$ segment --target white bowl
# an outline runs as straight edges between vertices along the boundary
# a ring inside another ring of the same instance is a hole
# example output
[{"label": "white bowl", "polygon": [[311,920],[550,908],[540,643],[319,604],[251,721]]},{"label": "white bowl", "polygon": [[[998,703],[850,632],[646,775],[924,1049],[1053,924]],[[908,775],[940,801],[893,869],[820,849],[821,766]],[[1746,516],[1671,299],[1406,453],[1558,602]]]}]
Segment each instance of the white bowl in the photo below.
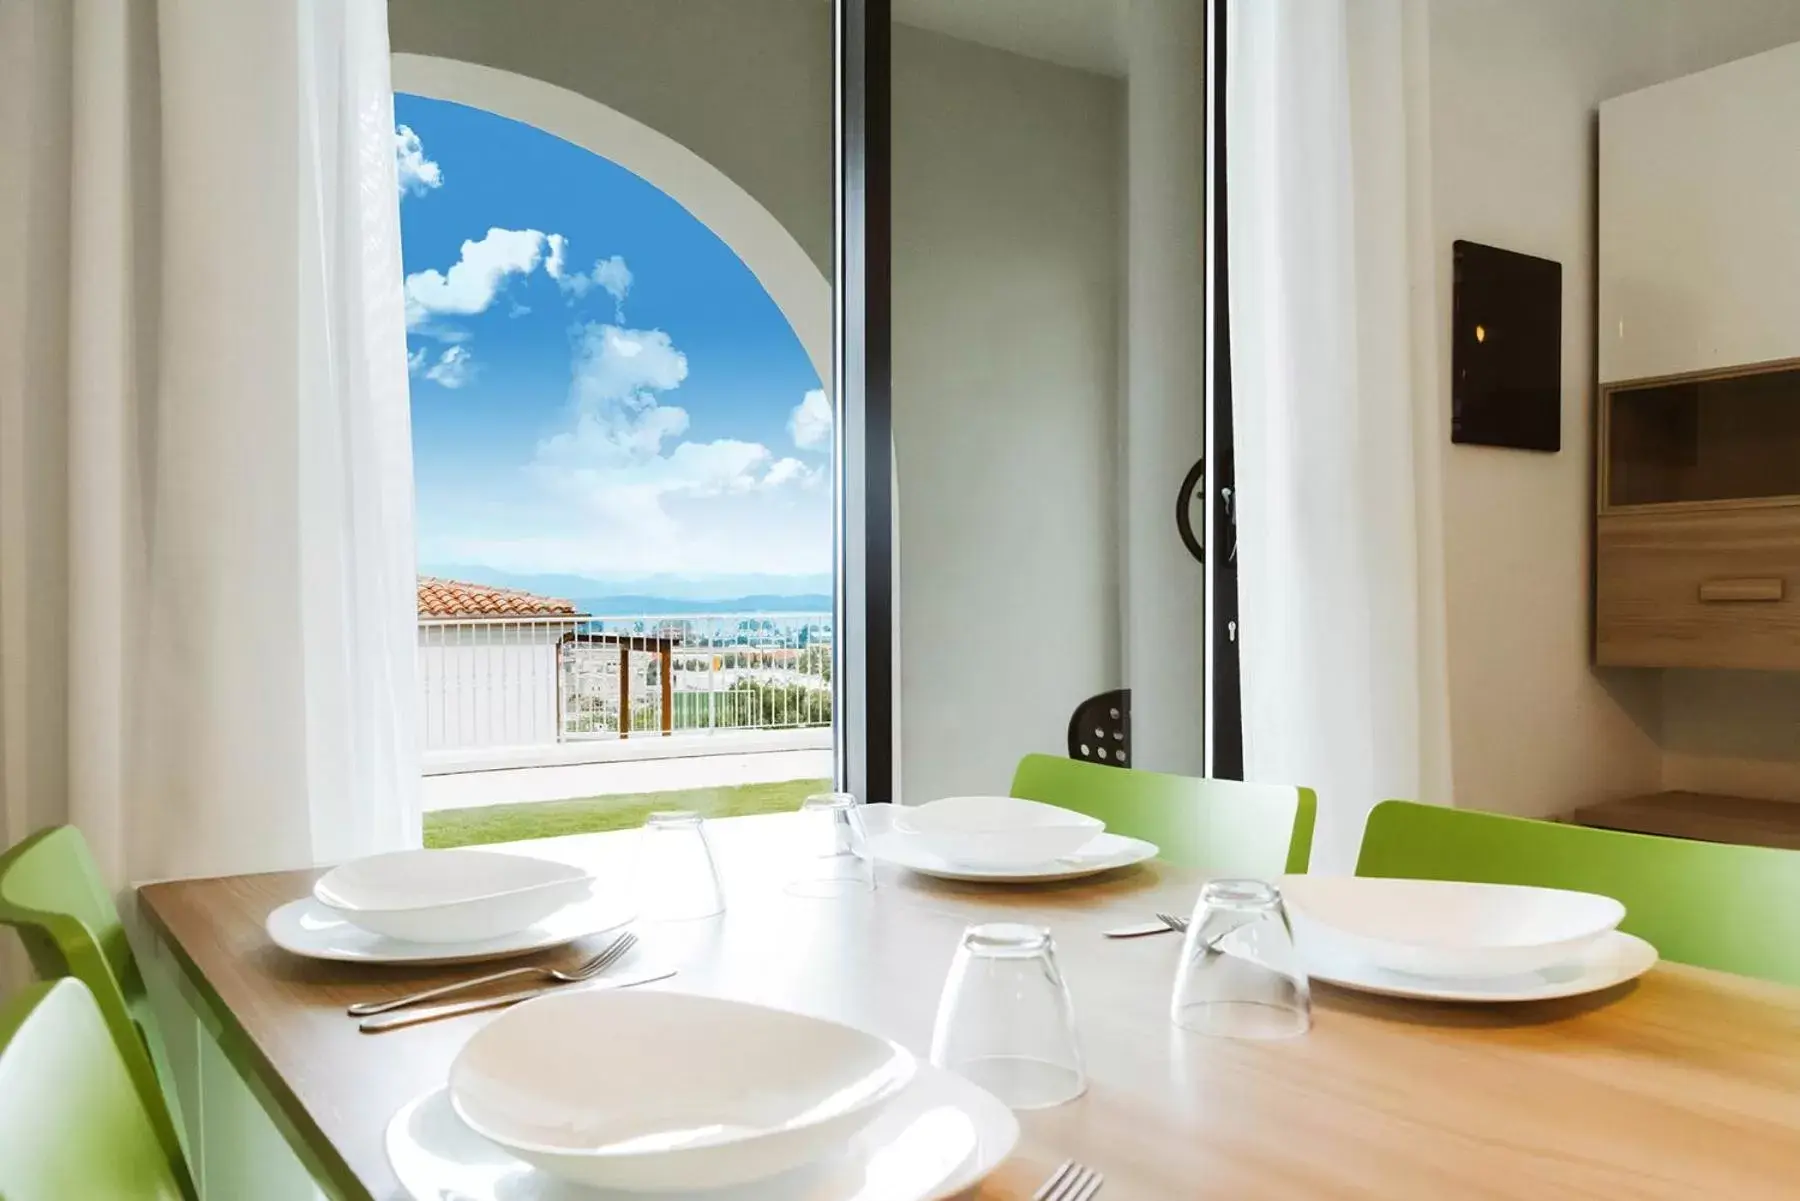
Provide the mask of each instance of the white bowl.
[{"label": "white bowl", "polygon": [[1484,978],[1534,972],[1574,959],[1591,943],[1615,928],[1625,915],[1624,905],[1610,898],[1588,893],[1523,886],[1366,877],[1295,875],[1282,878],[1280,888],[1299,942],[1325,942],[1385,969],[1423,976],[1446,978]]},{"label": "white bowl", "polygon": [[375,855],[341,865],[317,880],[312,891],[316,900],[356,926],[392,938],[421,943],[470,942],[502,937],[521,931],[591,893],[593,879],[578,867],[529,856],[477,850],[414,850]]},{"label": "white bowl", "polygon": [[451,1065],[449,1086],[455,1111],[472,1130],[547,1173],[591,1187],[649,1191],[720,1188],[773,1176],[836,1152],[905,1088],[917,1068],[913,1055],[894,1043],[849,1027],[781,1010],[680,992],[612,991],[562,992],[513,1008],[473,1035]]},{"label": "white bowl", "polygon": [[1105,830],[1104,822],[1090,816],[1043,803],[1005,796],[963,796],[940,799],[920,806],[899,808],[893,816],[892,829],[919,839],[932,851],[953,863],[997,867],[1022,867],[1046,863],[1074,853]]}]

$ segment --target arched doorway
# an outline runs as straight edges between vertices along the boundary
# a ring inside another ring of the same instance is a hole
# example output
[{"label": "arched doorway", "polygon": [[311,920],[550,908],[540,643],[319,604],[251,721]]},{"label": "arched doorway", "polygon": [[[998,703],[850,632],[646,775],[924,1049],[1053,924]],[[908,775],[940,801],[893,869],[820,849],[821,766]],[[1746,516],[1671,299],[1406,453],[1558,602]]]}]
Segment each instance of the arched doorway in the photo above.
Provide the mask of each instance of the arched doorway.
[{"label": "arched doorway", "polygon": [[[420,513],[420,681],[428,812],[439,776],[479,777],[486,788],[437,790],[468,806],[604,797],[628,814],[638,794],[740,784],[675,770],[654,782],[641,770],[575,783],[569,767],[613,767],[706,754],[679,737],[779,733],[783,748],[821,751],[815,770],[775,777],[765,764],[745,768],[744,785],[820,779],[830,773],[831,585],[783,591],[746,586],[725,596],[805,594],[806,608],[767,604],[750,613],[674,606],[670,600],[720,600],[649,589],[627,594],[657,606],[621,610],[569,580],[628,562],[640,577],[669,570],[632,557],[694,533],[687,553],[737,577],[784,544],[758,522],[780,498],[804,495],[821,523],[812,545],[830,562],[830,409],[823,390],[831,349],[830,285],[793,237],[745,190],[677,143],[587,97],[515,74],[448,60],[400,56],[395,67]],[[688,312],[673,296],[702,299],[709,322],[734,313],[742,342],[758,340],[809,382],[780,393],[784,429],[720,428],[716,378],[743,364],[728,357],[708,382],[689,371]],[[479,467],[504,461],[534,517],[485,530],[459,499],[502,500],[501,491],[461,462],[448,473],[445,446],[418,432],[439,421],[461,422],[459,451],[480,443]],[[645,274],[635,249],[621,257],[607,240],[628,230],[679,227],[690,251]],[[566,397],[544,383],[567,354]],[[713,518],[677,528],[676,516],[712,504]],[[536,366],[518,377],[497,378],[528,357]],[[479,437],[470,438],[471,413],[486,406]],[[442,154],[445,144],[468,151],[460,165]],[[607,219],[585,228],[568,224],[602,211]],[[543,834],[508,824],[500,837]]]},{"label": "arched doorway", "polygon": [[423,55],[395,54],[392,60],[393,90],[477,107],[537,128],[593,152],[638,175],[677,201],[735,252],[763,286],[800,338],[821,382],[831,380],[832,311],[830,283],[792,235],[770,212],[731,178],[675,140],[587,96],[530,77],[473,63]]}]

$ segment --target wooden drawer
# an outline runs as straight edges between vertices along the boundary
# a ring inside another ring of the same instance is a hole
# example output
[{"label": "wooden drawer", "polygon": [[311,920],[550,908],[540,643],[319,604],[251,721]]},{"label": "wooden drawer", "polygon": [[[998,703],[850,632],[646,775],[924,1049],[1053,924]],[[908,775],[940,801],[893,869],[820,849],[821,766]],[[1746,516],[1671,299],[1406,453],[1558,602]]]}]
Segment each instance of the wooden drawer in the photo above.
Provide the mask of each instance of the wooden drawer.
[{"label": "wooden drawer", "polygon": [[1595,659],[1599,665],[1800,670],[1800,506],[1707,508],[1703,510],[1612,512],[1597,517],[1595,580]]}]

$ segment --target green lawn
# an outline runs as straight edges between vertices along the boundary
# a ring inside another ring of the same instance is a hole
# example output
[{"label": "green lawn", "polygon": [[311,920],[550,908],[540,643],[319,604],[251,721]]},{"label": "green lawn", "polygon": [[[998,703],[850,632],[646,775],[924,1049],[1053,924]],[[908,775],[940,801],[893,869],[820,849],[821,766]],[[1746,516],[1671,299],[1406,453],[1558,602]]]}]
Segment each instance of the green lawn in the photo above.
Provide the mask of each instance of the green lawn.
[{"label": "green lawn", "polygon": [[803,780],[719,788],[609,796],[431,812],[424,814],[424,839],[426,847],[445,848],[640,827],[649,812],[685,808],[708,818],[796,810],[807,795],[829,790],[829,780]]}]

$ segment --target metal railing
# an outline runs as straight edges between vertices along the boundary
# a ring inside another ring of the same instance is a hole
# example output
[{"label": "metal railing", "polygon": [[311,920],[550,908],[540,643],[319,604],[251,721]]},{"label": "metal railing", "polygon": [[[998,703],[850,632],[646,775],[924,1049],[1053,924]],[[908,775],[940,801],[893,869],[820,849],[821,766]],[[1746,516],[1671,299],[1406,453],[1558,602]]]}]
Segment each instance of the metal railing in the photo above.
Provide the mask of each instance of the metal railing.
[{"label": "metal railing", "polygon": [[628,616],[425,620],[419,622],[419,676],[423,750],[436,751],[738,730],[774,730],[831,725],[832,632],[830,614],[814,612]]}]

